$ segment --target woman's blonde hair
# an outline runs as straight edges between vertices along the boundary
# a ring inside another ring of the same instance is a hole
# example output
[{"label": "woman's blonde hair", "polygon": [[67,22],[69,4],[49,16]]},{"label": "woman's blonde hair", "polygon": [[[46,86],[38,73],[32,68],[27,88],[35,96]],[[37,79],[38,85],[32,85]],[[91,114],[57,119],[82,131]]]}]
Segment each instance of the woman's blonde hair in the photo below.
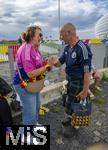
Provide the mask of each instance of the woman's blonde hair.
[{"label": "woman's blonde hair", "polygon": [[42,29],[38,26],[31,26],[27,28],[26,32],[23,32],[22,34],[22,38],[23,38],[25,42],[29,43],[34,36],[36,32],[36,30],[40,30]]}]

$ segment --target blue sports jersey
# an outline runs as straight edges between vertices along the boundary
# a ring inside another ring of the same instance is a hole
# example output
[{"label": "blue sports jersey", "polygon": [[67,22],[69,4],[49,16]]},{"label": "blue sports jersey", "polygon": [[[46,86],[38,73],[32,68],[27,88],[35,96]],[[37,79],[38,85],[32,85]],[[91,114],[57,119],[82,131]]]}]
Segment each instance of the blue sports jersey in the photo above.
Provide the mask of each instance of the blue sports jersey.
[{"label": "blue sports jersey", "polygon": [[91,72],[91,67],[92,53],[88,45],[83,43],[83,42],[79,40],[74,47],[71,48],[68,44],[64,49],[64,51],[59,59],[60,63],[62,64],[66,63],[66,69],[65,67],[66,73],[67,75],[71,77],[71,79],[75,80],[76,78],[76,80],[79,79],[83,79],[84,77],[84,73],[87,72]]}]

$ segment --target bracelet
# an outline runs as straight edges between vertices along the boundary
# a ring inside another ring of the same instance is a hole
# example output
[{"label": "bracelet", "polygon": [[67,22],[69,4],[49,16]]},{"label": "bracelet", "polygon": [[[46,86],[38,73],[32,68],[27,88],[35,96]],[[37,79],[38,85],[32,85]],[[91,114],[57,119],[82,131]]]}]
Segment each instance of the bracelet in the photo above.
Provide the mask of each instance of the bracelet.
[{"label": "bracelet", "polygon": [[48,64],[44,66],[46,71],[50,71],[51,70],[51,66]]}]

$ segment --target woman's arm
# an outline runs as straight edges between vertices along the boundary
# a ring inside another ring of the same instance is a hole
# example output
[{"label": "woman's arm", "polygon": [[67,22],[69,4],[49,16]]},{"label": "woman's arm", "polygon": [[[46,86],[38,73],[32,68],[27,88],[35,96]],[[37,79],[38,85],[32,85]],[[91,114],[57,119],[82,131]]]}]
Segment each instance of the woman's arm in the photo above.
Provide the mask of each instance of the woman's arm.
[{"label": "woman's arm", "polygon": [[36,69],[32,71],[27,73],[27,74],[29,78],[33,78],[42,74],[46,71],[46,67],[44,66],[38,69]]}]

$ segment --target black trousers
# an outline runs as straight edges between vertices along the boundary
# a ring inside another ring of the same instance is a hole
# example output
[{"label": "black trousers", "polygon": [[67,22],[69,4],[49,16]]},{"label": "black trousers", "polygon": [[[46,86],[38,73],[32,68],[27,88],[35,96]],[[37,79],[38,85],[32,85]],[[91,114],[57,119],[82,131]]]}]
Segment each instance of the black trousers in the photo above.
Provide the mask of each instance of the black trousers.
[{"label": "black trousers", "polygon": [[11,112],[10,108],[7,101],[4,97],[0,97],[0,125],[12,125],[13,123]]},{"label": "black trousers", "polygon": [[73,111],[72,108],[72,104],[75,103],[79,102],[81,100],[78,100],[76,96],[80,93],[78,92],[81,92],[83,88],[83,79],[78,80],[80,79],[76,80],[75,78],[75,80],[72,78],[68,76],[67,78],[68,82],[67,91],[67,95],[66,108],[66,112],[68,115],[72,115]]}]

